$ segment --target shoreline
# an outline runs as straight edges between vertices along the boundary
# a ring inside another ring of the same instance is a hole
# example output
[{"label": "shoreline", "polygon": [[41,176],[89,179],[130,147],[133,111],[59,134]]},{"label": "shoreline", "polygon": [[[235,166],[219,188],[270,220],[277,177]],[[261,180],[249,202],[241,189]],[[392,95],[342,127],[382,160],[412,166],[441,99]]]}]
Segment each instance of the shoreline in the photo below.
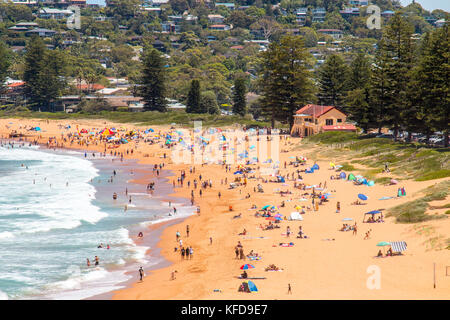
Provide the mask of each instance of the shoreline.
[{"label": "shoreline", "polygon": [[[287,202],[286,208],[278,208],[282,214],[287,215],[292,211],[300,196],[298,190],[292,189],[293,195],[281,196],[275,189],[287,190],[292,182],[288,179],[286,186],[272,182],[263,183],[265,193],[255,193],[253,189],[260,180],[249,180],[249,186],[230,190],[219,182],[221,178],[233,179],[233,173],[226,173],[221,165],[196,165],[197,173],[186,178],[191,179],[201,173],[206,179],[213,178],[213,189],[206,189],[201,199],[196,191],[196,205],[201,206],[201,214],[192,216],[164,228],[156,247],[171,264],[148,272],[142,283],[135,281],[125,288],[111,292],[111,299],[127,300],[132,299],[182,300],[189,299],[353,299],[447,299],[450,291],[450,278],[445,276],[445,267],[450,255],[448,250],[429,249],[429,236],[419,228],[425,228],[437,236],[450,234],[450,219],[434,220],[412,225],[395,223],[393,218],[387,218],[384,224],[361,224],[363,212],[380,208],[387,208],[416,199],[419,191],[446,179],[440,179],[421,182],[406,180],[400,183],[407,188],[407,196],[385,201],[378,201],[381,197],[395,195],[396,186],[376,185],[372,187],[356,186],[347,181],[329,179],[334,172],[328,168],[329,160],[339,163],[339,154],[334,157],[318,160],[321,169],[313,174],[303,176],[303,182],[309,185],[328,182],[329,191],[334,190],[329,202],[320,206],[319,211],[307,211],[303,222],[283,221],[281,230],[262,231],[258,225],[268,223],[263,219],[256,219],[253,211],[249,211],[252,204],[273,204],[279,206],[281,199]],[[237,292],[237,287],[241,282],[234,277],[240,274],[239,266],[249,262],[233,258],[233,248],[238,240],[242,241],[246,252],[251,249],[261,254],[263,260],[254,262],[256,269],[250,271],[253,277],[265,276],[267,280],[256,280],[259,292],[250,294]],[[409,248],[404,256],[381,259],[373,258],[377,250],[376,244],[380,241],[395,241],[406,240]],[[162,152],[171,152],[156,145],[140,145],[133,157],[137,158],[139,163],[157,163],[162,161]],[[176,229],[181,232],[183,241],[194,246],[194,257],[191,261],[181,260],[180,255],[173,253]],[[383,287],[379,290],[366,289],[367,267],[376,264],[383,270]],[[296,245],[291,248],[280,248],[277,244],[288,240],[283,233],[287,224],[295,233],[301,224],[310,239],[291,239]],[[360,230],[357,236],[336,230],[341,226],[343,217],[349,217],[358,223]],[[290,173],[293,169],[281,169],[281,162],[301,153],[292,147],[300,140],[292,139],[287,152],[280,154],[280,172]],[[351,206],[358,192],[369,193],[369,206]],[[430,274],[429,270],[433,263],[437,263],[437,280],[440,284],[434,291],[429,282]],[[97,121],[78,121],[74,122],[86,126],[114,126],[114,123]],[[189,166],[166,163],[165,171],[170,169],[176,176],[180,170],[189,170]],[[177,187],[172,195],[188,198],[190,189]],[[271,263],[283,268],[284,272],[264,272],[263,268]],[[286,291],[288,282],[293,283],[293,295],[288,295]],[[188,223],[191,228],[191,235],[187,238],[183,229]],[[370,228],[373,234],[369,240],[363,240],[364,234]],[[174,269],[178,270],[177,279],[171,282],[170,274]],[[341,213],[335,214],[337,200],[341,201]],[[69,121],[50,121],[45,127]],[[243,228],[247,229],[249,236],[238,236]],[[91,146],[86,150],[101,149],[101,145]],[[242,219],[233,219],[233,215],[242,213]],[[248,201],[243,197],[248,193],[252,196]],[[222,199],[216,198],[219,190],[222,194]],[[228,205],[233,205],[233,213],[228,210]],[[213,244],[209,245],[209,237],[213,237]],[[28,124],[37,123],[31,119]],[[142,125],[132,127],[143,129]]]},{"label": "shoreline", "polygon": [[[144,254],[148,259],[150,266],[146,268],[146,273],[150,274],[154,270],[166,267],[172,264],[164,256],[160,254],[160,249],[157,245],[160,240],[160,236],[166,227],[183,222],[188,217],[176,217],[168,218],[162,216],[157,220],[146,219],[143,223],[151,225],[145,226],[141,226],[142,223],[132,226],[123,226],[129,233],[129,237],[136,246],[142,246],[149,247]],[[108,166],[115,168],[114,163],[106,163],[112,159],[116,160],[119,166],[132,168],[135,175],[133,178],[124,182],[123,188],[130,183],[145,188],[146,184],[145,180],[156,178],[153,176],[149,177],[149,171],[145,164],[140,164],[139,159],[133,158],[126,158],[123,162],[119,162],[120,158],[112,158],[110,159],[102,157],[92,158],[83,158],[83,154],[85,150],[78,148],[50,148],[42,143],[38,143],[38,151],[47,152],[52,154],[71,155],[88,160],[98,171],[105,170],[98,168],[97,161],[101,161]],[[159,187],[153,193],[154,198],[159,198],[157,201],[162,209],[165,203],[172,202],[184,207],[189,207],[186,199],[176,196],[176,193],[171,193],[164,195],[161,189],[172,189],[172,185],[169,184],[169,177],[174,175],[170,170],[164,170],[158,178],[158,183]],[[127,288],[137,281],[137,271],[130,268],[135,264],[141,264],[136,261],[128,261],[125,265],[119,266],[107,267],[106,271],[110,272],[119,271],[123,271],[125,276],[130,277],[128,280],[115,283],[115,285]],[[113,298],[114,290],[93,295],[80,300],[104,300]],[[28,147],[29,142],[15,138],[1,139],[6,143],[24,144]],[[131,231],[141,230],[144,235],[142,240],[137,237]],[[91,183],[97,191],[103,192],[99,188],[95,183]],[[78,155],[70,154],[69,151],[77,151]],[[150,260],[156,260],[155,264]],[[119,189],[122,186],[118,185]]]}]

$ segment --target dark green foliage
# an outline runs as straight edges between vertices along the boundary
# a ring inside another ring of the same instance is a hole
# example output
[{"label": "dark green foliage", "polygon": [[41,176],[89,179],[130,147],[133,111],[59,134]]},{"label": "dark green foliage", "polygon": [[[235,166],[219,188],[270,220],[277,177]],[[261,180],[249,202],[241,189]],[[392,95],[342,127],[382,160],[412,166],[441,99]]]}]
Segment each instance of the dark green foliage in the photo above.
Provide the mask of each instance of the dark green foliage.
[{"label": "dark green foliage", "polygon": [[349,68],[345,63],[341,56],[333,54],[329,56],[319,70],[319,82],[320,90],[318,95],[320,103],[324,105],[341,106],[344,98],[348,90]]},{"label": "dark green foliage", "polygon": [[246,85],[245,81],[246,81],[244,78],[240,77],[235,80],[234,85],[233,106],[233,114],[235,114],[243,116],[247,113],[246,100]]},{"label": "dark green foliage", "polygon": [[310,57],[304,46],[303,37],[287,35],[283,37],[280,41],[271,43],[268,50],[262,53],[263,65],[263,70],[262,75],[259,81],[263,97],[261,100],[261,110],[264,116],[269,117],[273,128],[276,120],[289,123],[290,129],[293,124],[293,114],[301,107],[309,103],[314,101],[315,88],[312,81],[310,72],[308,71],[307,60]]},{"label": "dark green foliage", "polygon": [[191,84],[187,99],[186,106],[186,112],[189,113],[207,113],[207,108],[203,109],[204,105],[200,106],[200,84],[199,80],[193,80],[192,79]]},{"label": "dark green foliage", "polygon": [[166,110],[166,75],[164,67],[164,60],[159,51],[152,48],[147,48],[143,54],[142,59],[143,68],[138,90],[139,94],[143,97],[145,110],[165,112]]}]

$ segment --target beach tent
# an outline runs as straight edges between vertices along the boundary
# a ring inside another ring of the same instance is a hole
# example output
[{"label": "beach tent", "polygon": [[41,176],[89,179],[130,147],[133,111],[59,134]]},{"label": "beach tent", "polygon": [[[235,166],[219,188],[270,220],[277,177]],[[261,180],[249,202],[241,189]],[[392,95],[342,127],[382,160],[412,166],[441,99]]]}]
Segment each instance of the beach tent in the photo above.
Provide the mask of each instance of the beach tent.
[{"label": "beach tent", "polygon": [[319,170],[319,168],[318,164],[314,164],[311,169],[318,170]]},{"label": "beach tent", "polygon": [[294,220],[303,221],[303,218],[299,212],[292,212],[289,217],[289,220]]},{"label": "beach tent", "polygon": [[314,171],[314,169],[308,169],[304,172],[307,173],[313,173]]},{"label": "beach tent", "polygon": [[244,281],[245,282],[242,282],[238,289],[238,292],[245,292],[249,293],[252,291],[250,291],[248,283]]},{"label": "beach tent", "polygon": [[251,292],[257,292],[258,290],[256,286],[252,281],[248,281],[248,287]]},{"label": "beach tent", "polygon": [[41,128],[39,127],[35,127],[34,130],[37,131],[41,131]]},{"label": "beach tent", "polygon": [[390,243],[389,241],[392,251],[395,252],[401,252],[406,251],[407,247],[407,245],[405,241],[391,241]]},{"label": "beach tent", "polygon": [[364,217],[363,222],[365,222],[365,219],[366,215],[372,215],[372,217],[376,214],[381,214],[382,212],[378,210],[374,210],[366,213],[364,213]]},{"label": "beach tent", "polygon": [[343,179],[347,178],[346,177],[346,173],[345,172],[341,172],[340,174],[340,178]]},{"label": "beach tent", "polygon": [[398,180],[394,179],[391,179],[390,182],[390,184],[394,185],[398,184]]},{"label": "beach tent", "polygon": [[351,172],[348,176],[348,180],[351,181],[356,180],[356,178]]},{"label": "beach tent", "polygon": [[376,183],[372,180],[368,182],[367,184],[368,186],[372,186]]},{"label": "beach tent", "polygon": [[283,183],[285,182],[285,179],[281,176],[277,176],[277,181]]},{"label": "beach tent", "polygon": [[362,200],[368,200],[368,197],[366,195],[362,194],[358,194],[358,198]]}]

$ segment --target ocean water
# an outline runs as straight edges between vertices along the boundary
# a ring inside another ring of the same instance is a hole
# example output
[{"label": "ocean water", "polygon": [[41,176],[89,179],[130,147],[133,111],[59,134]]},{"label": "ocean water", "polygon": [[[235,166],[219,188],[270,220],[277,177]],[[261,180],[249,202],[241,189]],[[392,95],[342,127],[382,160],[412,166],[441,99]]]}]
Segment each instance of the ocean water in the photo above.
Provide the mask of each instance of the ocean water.
[{"label": "ocean water", "polygon": [[[158,261],[145,256],[148,246],[135,244],[130,238],[130,230],[136,231],[153,222],[175,218],[167,215],[171,208],[142,190],[142,186],[128,183],[137,174],[131,171],[133,163],[123,164],[119,160],[94,158],[91,154],[86,160],[81,152],[51,152],[34,147],[24,147],[16,144],[13,148],[9,145],[0,146],[0,299],[81,299],[121,288],[131,276],[124,273],[128,270],[137,270],[137,266],[149,267]],[[177,218],[191,213],[193,208],[179,208]],[[100,257],[100,266],[94,267],[93,261],[95,256]],[[100,243],[109,244],[110,250],[97,248]],[[125,185],[128,189],[128,196],[132,196],[132,204],[128,203],[128,198],[125,194]],[[118,200],[112,200],[113,191],[118,193]],[[118,173],[110,182],[113,169]],[[91,262],[91,268],[86,265],[87,257]],[[129,205],[125,213],[124,206]]]}]

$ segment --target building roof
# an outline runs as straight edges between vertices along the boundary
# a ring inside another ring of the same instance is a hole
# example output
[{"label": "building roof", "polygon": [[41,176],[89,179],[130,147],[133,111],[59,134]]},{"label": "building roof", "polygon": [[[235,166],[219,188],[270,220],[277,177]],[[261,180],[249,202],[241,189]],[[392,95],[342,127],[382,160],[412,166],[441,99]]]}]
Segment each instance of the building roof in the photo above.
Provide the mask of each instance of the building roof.
[{"label": "building roof", "polygon": [[10,88],[19,87],[25,84],[25,82],[23,81],[16,81],[18,82],[13,82],[8,84],[7,86]]},{"label": "building roof", "polygon": [[333,106],[325,106],[309,104],[307,105],[297,111],[296,114],[301,115],[299,114],[304,114],[313,116],[317,118],[321,116],[331,110],[336,108]]},{"label": "building roof", "polygon": [[99,84],[93,84],[88,86],[88,84],[80,84],[82,85],[77,85],[77,89],[78,88],[81,90],[88,90],[86,89],[95,90],[101,90],[105,88],[103,85]]}]

